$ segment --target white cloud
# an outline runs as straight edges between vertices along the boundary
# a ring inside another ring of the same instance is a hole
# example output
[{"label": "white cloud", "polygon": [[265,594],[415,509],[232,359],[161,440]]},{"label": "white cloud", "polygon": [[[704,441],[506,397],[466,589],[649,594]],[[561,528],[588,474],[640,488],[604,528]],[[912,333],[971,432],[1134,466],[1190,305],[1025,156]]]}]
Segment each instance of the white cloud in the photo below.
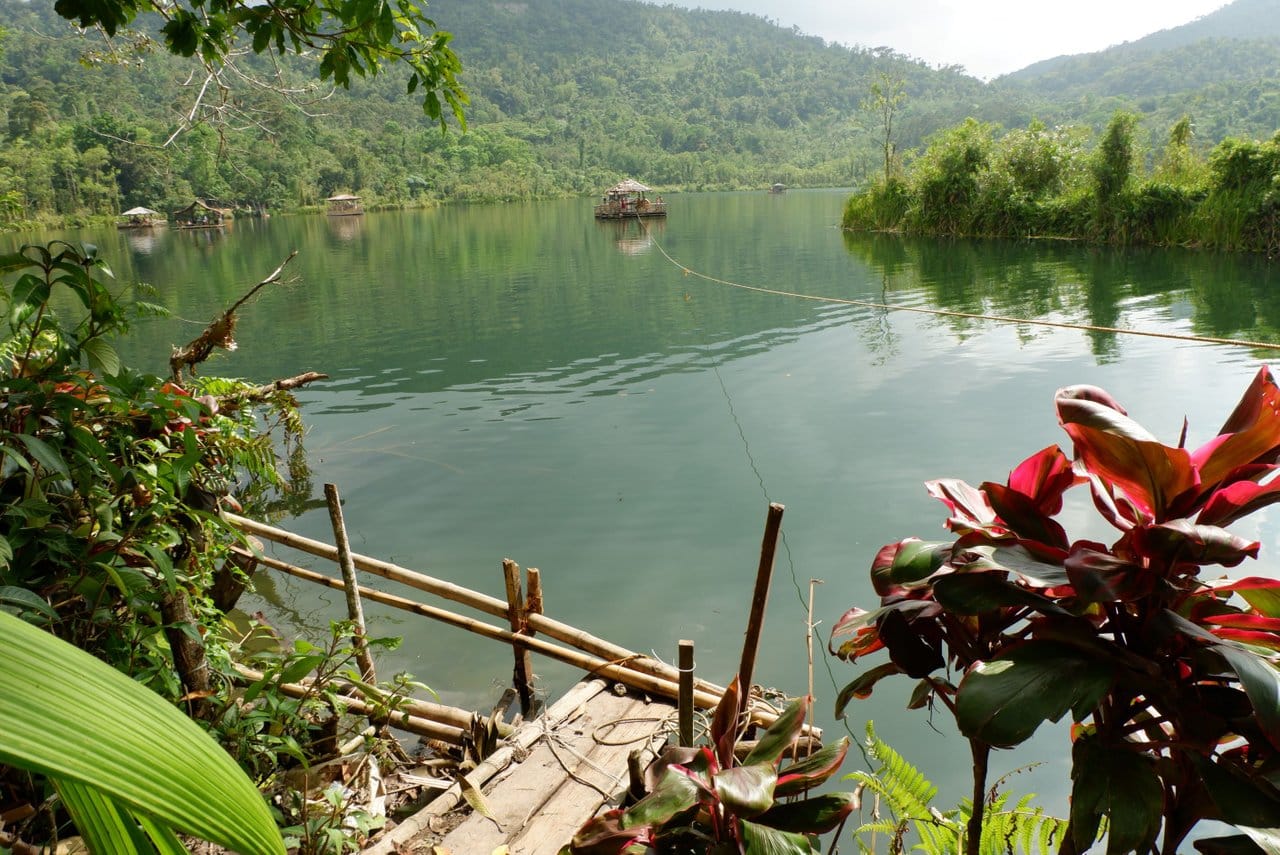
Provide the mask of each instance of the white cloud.
[{"label": "white cloud", "polygon": [[1224,0],[1077,0],[1073,3],[1052,5],[1021,0],[898,0],[873,3],[862,0],[844,3],[833,0],[690,0],[681,5],[714,9],[731,9],[761,15],[787,28],[795,26],[805,33],[841,43],[869,47],[885,46],[935,65],[960,64],[973,74],[988,79],[1054,56],[1095,51],[1194,20],[1225,5]]}]

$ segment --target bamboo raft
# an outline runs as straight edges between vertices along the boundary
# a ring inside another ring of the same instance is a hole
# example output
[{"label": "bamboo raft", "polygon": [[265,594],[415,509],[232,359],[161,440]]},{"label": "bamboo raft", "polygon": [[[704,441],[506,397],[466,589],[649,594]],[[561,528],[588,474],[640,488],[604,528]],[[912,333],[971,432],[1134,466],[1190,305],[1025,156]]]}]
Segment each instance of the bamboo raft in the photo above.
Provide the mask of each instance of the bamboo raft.
[{"label": "bamboo raft", "polygon": [[[237,550],[237,560],[248,576],[261,566],[346,593],[349,616],[363,636],[362,601],[372,601],[451,625],[511,646],[514,653],[513,681],[526,720],[517,730],[503,723],[497,730],[504,744],[449,790],[375,841],[365,852],[378,855],[416,851],[412,846],[439,839],[430,829],[455,808],[486,804],[440,843],[441,851],[456,853],[493,852],[505,844],[510,855],[554,855],[597,810],[617,804],[632,777],[677,733],[682,744],[692,744],[693,711],[714,709],[726,689],[693,675],[692,641],[681,641],[679,667],[622,647],[544,615],[540,571],[528,567],[522,581],[520,567],[509,558],[502,561],[505,601],[384,561],[350,552],[336,487],[324,485],[336,542],[334,546],[227,512],[223,516],[244,534],[338,564],[343,578],[336,578],[286,562],[257,548]],[[415,699],[389,717],[390,726],[452,745],[467,745],[481,716],[467,711]],[[783,507],[770,505],[739,677],[740,684],[750,687]],[[582,669],[587,676],[537,718],[530,655],[535,652]],[[500,625],[362,585],[357,573],[384,578],[502,621]],[[768,727],[781,711],[753,697],[742,714],[754,725]],[[356,652],[365,680],[373,680],[373,662]],[[369,708],[352,687],[352,712]],[[821,739],[821,730],[810,726],[805,733],[811,746]],[[307,686],[285,686],[284,692],[307,692]]]}]

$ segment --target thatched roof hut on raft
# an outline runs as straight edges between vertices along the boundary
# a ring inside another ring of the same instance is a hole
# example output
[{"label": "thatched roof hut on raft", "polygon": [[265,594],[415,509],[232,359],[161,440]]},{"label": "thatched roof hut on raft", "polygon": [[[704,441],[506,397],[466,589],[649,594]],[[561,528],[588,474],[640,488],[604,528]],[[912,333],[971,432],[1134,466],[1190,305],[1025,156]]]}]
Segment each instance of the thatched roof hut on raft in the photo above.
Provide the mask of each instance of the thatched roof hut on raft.
[{"label": "thatched roof hut on raft", "polygon": [[660,196],[655,200],[649,200],[646,195],[652,189],[628,177],[607,190],[604,195],[601,204],[595,206],[595,217],[599,219],[620,219],[638,217],[665,217],[667,213],[666,205]]},{"label": "thatched roof hut on raft", "polygon": [[232,216],[232,211],[213,207],[197,198],[190,206],[179,211],[173,212],[172,216],[176,227],[182,229],[207,228],[221,228]]}]

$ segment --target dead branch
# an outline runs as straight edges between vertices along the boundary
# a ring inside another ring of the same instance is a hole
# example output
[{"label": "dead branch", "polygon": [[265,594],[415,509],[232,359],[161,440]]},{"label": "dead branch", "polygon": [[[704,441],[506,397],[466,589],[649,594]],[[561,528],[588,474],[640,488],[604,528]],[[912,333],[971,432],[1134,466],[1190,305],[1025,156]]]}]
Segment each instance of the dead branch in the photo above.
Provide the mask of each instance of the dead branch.
[{"label": "dead branch", "polygon": [[271,274],[252,288],[216,319],[195,339],[185,346],[174,348],[170,361],[171,373],[174,383],[182,384],[184,367],[194,374],[196,366],[206,360],[217,346],[232,351],[238,346],[233,337],[237,321],[236,311],[264,287],[279,281],[285,267],[298,253],[295,249]]},{"label": "dead branch", "polygon": [[217,402],[219,412],[228,412],[233,411],[248,403],[255,403],[264,401],[279,391],[288,391],[305,385],[318,380],[328,379],[329,375],[316,372],[307,372],[289,378],[285,378],[248,390],[221,398]]}]

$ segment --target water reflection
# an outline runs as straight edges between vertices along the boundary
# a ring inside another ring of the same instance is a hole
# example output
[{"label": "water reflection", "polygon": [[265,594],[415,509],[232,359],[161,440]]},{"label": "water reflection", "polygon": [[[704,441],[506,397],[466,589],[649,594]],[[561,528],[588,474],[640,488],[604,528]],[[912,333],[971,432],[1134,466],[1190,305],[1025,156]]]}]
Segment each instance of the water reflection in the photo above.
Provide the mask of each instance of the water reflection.
[{"label": "water reflection", "polygon": [[601,221],[598,224],[601,230],[609,232],[618,251],[625,255],[641,255],[647,253],[653,249],[656,238],[660,239],[664,233],[667,221],[659,219],[642,222],[637,220]]},{"label": "water reflection", "polygon": [[342,242],[350,242],[361,235],[364,225],[364,216],[328,216],[328,231],[338,240]]},{"label": "water reflection", "polygon": [[129,249],[135,253],[142,255],[149,255],[158,249],[163,247],[169,234],[169,229],[165,227],[156,227],[158,228],[124,230],[124,236]]}]

